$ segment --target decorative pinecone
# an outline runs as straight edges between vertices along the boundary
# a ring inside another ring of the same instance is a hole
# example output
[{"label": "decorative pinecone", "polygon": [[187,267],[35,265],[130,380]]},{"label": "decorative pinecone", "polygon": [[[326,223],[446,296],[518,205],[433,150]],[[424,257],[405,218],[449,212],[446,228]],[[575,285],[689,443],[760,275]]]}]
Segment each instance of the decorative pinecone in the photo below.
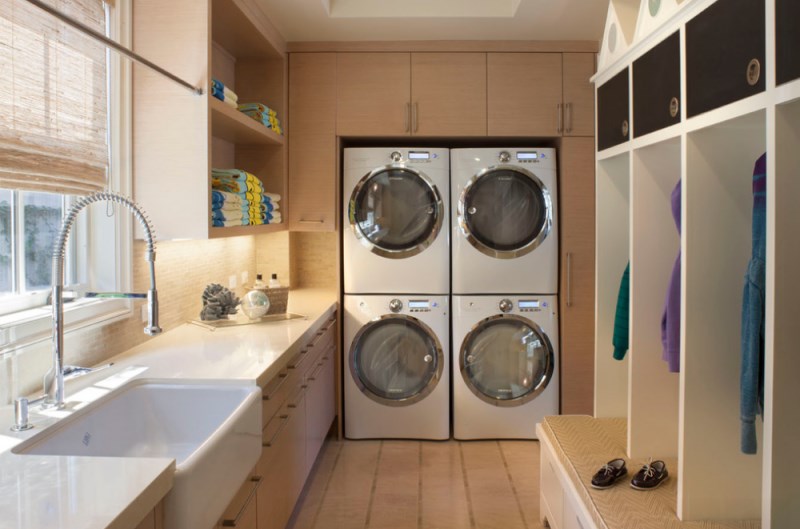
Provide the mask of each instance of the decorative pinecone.
[{"label": "decorative pinecone", "polygon": [[240,302],[239,298],[235,296],[233,292],[219,284],[212,283],[207,286],[202,294],[203,304],[203,308],[200,313],[200,317],[203,321],[224,319],[229,315],[237,314],[237,307]]}]

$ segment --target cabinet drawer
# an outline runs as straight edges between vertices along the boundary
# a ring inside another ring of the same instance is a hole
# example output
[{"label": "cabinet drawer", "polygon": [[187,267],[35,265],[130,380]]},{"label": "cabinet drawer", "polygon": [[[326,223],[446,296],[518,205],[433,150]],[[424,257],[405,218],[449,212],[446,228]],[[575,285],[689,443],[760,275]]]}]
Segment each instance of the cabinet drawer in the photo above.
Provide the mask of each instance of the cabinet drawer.
[{"label": "cabinet drawer", "polygon": [[800,54],[798,50],[800,46],[800,3],[796,0],[776,0],[775,6],[776,14],[776,80],[778,85],[800,78]]},{"label": "cabinet drawer", "polygon": [[765,0],[726,0],[714,3],[686,24],[686,55],[687,115],[691,117],[747,97],[765,90],[766,67],[765,62]]},{"label": "cabinet drawer", "polygon": [[632,71],[633,81],[633,107],[634,137],[639,137],[677,123],[681,122],[680,103],[680,46],[679,33],[675,32],[634,62]]},{"label": "cabinet drawer", "polygon": [[630,138],[629,101],[629,72],[627,68],[597,88],[597,102],[598,152],[626,141]]},{"label": "cabinet drawer", "polygon": [[594,529],[594,524],[590,523],[581,515],[575,499],[570,496],[570,497],[565,498],[563,516],[563,529]]},{"label": "cabinet drawer", "polygon": [[286,398],[291,384],[291,379],[289,369],[284,369],[265,385],[262,394],[262,426],[266,427],[280,407]]},{"label": "cabinet drawer", "polygon": [[257,528],[256,502],[257,492],[263,480],[261,476],[254,476],[245,481],[245,482],[239,490],[225,512],[217,527],[222,528],[255,529]]},{"label": "cabinet drawer", "polygon": [[556,473],[555,464],[549,448],[542,443],[540,447],[541,451],[540,464],[541,469],[540,484],[541,488],[540,493],[540,497],[542,505],[540,507],[544,512],[548,512],[550,516],[548,519],[550,526],[556,529],[562,529],[562,520],[564,497],[563,489]]},{"label": "cabinet drawer", "polygon": [[319,331],[311,341],[308,347],[308,349],[312,366],[308,368],[312,370],[314,365],[319,362],[321,356],[329,351],[333,344],[335,335],[335,326],[333,322],[329,322]]}]

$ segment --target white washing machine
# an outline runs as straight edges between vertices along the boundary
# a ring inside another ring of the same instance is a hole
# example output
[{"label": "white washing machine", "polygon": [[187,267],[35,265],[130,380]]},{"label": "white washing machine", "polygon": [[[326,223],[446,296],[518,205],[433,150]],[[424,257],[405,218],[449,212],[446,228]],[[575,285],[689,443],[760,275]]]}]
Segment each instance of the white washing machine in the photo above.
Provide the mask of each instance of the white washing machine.
[{"label": "white washing machine", "polygon": [[449,294],[449,231],[447,227],[449,216],[449,150],[440,148],[348,148],[344,149],[343,204],[343,232],[344,293],[399,293]]},{"label": "white washing machine", "polygon": [[504,438],[536,439],[535,425],[546,416],[559,414],[558,324],[556,296],[453,296],[453,418],[454,438],[463,440]]},{"label": "white washing machine", "polygon": [[344,381],[345,437],[352,439],[379,438],[402,438],[444,440],[450,437],[449,305],[447,296],[363,295],[345,295],[343,365]]},{"label": "white washing machine", "polygon": [[557,183],[557,165],[555,148],[481,148],[451,150],[452,258],[452,294],[510,294],[517,293],[556,294],[558,289]]}]

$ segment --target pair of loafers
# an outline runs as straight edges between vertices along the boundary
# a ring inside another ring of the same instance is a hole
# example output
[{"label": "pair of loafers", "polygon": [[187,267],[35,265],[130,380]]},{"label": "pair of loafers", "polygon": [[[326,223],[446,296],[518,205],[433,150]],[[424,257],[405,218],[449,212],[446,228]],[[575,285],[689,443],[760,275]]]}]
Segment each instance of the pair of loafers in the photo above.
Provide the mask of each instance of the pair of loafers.
[{"label": "pair of loafers", "polygon": [[[631,487],[638,490],[651,490],[656,488],[668,478],[668,472],[665,463],[660,460],[646,463],[635,475],[631,481]],[[596,489],[606,489],[611,487],[621,478],[627,475],[626,462],[622,459],[611,460],[595,473],[591,481],[591,486]]]}]

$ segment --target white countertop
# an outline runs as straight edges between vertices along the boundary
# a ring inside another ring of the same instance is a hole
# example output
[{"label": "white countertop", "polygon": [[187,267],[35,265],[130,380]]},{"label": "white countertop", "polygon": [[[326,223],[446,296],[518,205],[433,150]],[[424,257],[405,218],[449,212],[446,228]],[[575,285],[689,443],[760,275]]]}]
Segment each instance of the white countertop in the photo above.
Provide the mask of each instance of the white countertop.
[{"label": "white countertop", "polygon": [[[159,502],[172,486],[174,459],[162,459],[19,455],[9,451],[19,442],[36,434],[56,420],[30,416],[37,428],[20,434],[12,433],[8,428],[13,422],[13,410],[8,406],[0,410],[0,529],[102,529],[133,528]],[[167,378],[233,380],[248,380],[262,386],[288,362],[334,312],[337,298],[334,290],[290,290],[288,311],[308,316],[303,319],[220,328],[213,330],[187,323],[108,360],[114,363],[113,367],[67,382],[67,398],[85,388],[91,389],[94,384],[117,374],[138,372],[133,366],[142,368],[135,378]]]}]

